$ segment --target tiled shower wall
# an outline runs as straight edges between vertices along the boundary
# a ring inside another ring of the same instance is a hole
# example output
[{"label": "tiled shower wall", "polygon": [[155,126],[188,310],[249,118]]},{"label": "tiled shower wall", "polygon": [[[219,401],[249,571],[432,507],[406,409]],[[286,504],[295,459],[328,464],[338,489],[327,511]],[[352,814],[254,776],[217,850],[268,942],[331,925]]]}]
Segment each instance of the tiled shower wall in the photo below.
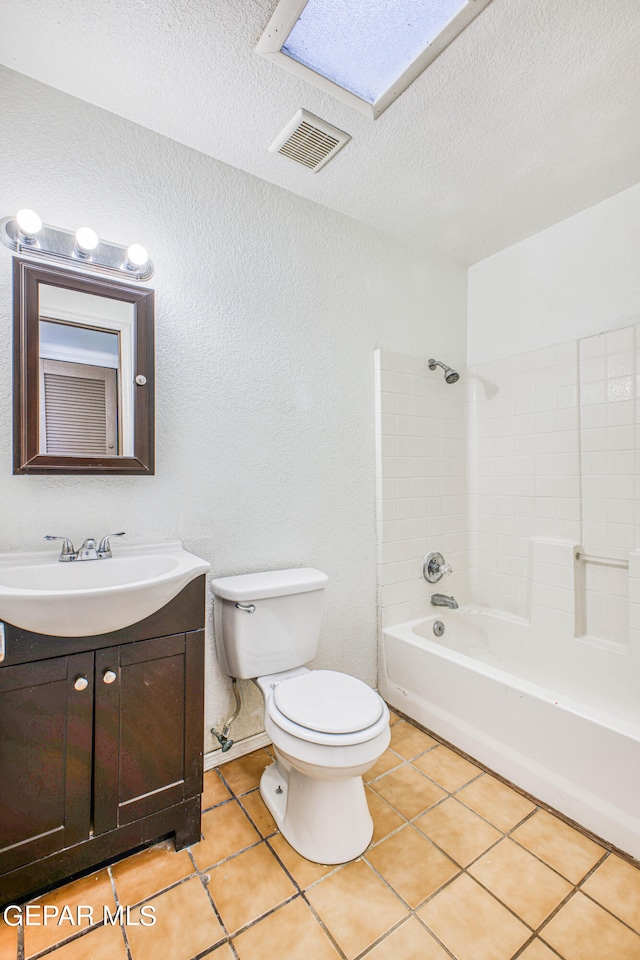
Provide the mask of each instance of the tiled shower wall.
[{"label": "tiled shower wall", "polygon": [[[530,561],[532,538],[580,543],[580,458],[577,395],[577,344],[572,342],[470,367],[466,375],[470,397],[469,440],[470,469],[469,478],[470,571],[471,595],[475,603],[528,618],[532,596]],[[536,600],[552,608],[567,609],[567,591],[573,591],[567,572],[556,571],[537,593]]]},{"label": "tiled shower wall", "polygon": [[[383,626],[423,617],[431,611],[429,596],[437,591],[456,596],[460,604],[467,601],[467,582],[466,391],[463,369],[458,383],[446,384],[441,370],[429,371],[426,359],[376,351],[376,374],[378,567],[380,622]],[[422,575],[423,557],[429,551],[440,551],[453,569],[453,574],[444,578],[436,586],[426,583]]]},{"label": "tiled shower wall", "polygon": [[[429,597],[436,589],[455,594],[460,603],[469,602],[560,628],[566,636],[585,635],[596,642],[624,648],[628,643],[629,609],[640,610],[640,597],[629,593],[629,558],[635,570],[640,543],[640,350],[640,326],[633,326],[469,367],[452,387],[427,369],[425,360],[378,352],[378,460],[379,598],[382,625],[418,618],[431,611]],[[421,558],[431,549],[441,550],[456,572],[434,588],[421,578]],[[594,560],[574,561],[577,550]]]},{"label": "tiled shower wall", "polygon": [[[581,413],[583,546],[588,554],[626,562],[635,547],[640,546],[636,514],[636,478],[640,464],[640,449],[636,437],[638,419],[638,344],[640,340],[640,328],[636,326],[613,331],[580,341],[580,409]],[[622,643],[628,627],[629,580],[625,567],[586,562],[583,572],[585,595],[584,632],[612,643]]]}]

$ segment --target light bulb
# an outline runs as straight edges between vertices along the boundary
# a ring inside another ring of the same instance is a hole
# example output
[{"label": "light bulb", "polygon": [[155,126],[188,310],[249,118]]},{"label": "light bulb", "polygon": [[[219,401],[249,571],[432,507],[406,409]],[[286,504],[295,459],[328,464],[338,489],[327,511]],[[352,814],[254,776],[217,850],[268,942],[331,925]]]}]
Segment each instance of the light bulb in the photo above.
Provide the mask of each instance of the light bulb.
[{"label": "light bulb", "polygon": [[33,241],[35,239],[42,228],[42,222],[40,217],[33,211],[25,208],[18,211],[15,218],[21,235],[27,240]]},{"label": "light bulb", "polygon": [[88,227],[81,227],[76,231],[75,238],[76,245],[80,253],[87,255],[95,250],[99,243],[99,238],[94,230]]},{"label": "light bulb", "polygon": [[127,259],[132,268],[139,268],[145,265],[149,259],[148,254],[145,248],[139,244],[131,244],[127,250]]}]

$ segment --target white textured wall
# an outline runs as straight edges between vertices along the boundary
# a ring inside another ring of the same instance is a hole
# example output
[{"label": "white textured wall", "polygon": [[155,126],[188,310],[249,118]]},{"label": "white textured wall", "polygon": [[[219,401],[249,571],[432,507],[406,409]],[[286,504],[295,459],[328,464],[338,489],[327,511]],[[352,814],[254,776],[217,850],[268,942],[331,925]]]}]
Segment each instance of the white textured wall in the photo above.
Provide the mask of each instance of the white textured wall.
[{"label": "white textured wall", "polygon": [[639,184],[623,192],[472,266],[469,271],[468,363],[481,363],[628,325],[637,321],[640,310],[640,189]]},{"label": "white textured wall", "polygon": [[[67,534],[76,539],[124,528],[133,542],[176,537],[211,562],[217,576],[288,565],[314,565],[330,576],[319,664],[349,671],[373,684],[376,678],[376,602],[374,348],[441,357],[455,366],[465,358],[465,271],[446,262],[428,261],[379,233],[99,109],[6,70],[0,70],[0,216],[30,205],[48,222],[69,229],[87,223],[107,240],[144,243],[154,260],[157,303],[157,475],[152,478],[13,477],[11,473],[11,254],[0,249],[0,550],[37,547],[44,532]],[[207,724],[219,723],[229,710],[228,684],[218,673],[211,641],[208,647]],[[262,718],[257,697],[251,693],[235,738],[260,731]]]}]

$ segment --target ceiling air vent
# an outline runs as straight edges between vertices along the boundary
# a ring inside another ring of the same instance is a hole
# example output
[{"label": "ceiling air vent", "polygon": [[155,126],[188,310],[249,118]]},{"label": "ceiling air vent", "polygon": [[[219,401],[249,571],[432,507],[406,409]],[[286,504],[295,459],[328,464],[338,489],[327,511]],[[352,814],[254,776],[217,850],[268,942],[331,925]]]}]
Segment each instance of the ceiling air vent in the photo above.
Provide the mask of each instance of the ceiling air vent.
[{"label": "ceiling air vent", "polygon": [[289,123],[269,148],[270,152],[277,152],[315,172],[319,170],[329,162],[351,138],[349,135],[303,109],[299,109]]}]

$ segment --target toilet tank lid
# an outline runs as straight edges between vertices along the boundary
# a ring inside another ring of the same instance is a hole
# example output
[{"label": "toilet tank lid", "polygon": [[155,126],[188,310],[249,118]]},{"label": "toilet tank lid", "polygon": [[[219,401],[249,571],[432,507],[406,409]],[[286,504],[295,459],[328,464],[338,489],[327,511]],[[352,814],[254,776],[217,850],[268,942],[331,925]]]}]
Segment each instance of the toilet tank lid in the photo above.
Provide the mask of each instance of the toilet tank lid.
[{"label": "toilet tank lid", "polygon": [[224,599],[236,601],[245,601],[297,594],[325,588],[328,582],[328,576],[317,569],[309,568],[296,568],[262,572],[212,579],[211,590],[215,595]]}]

